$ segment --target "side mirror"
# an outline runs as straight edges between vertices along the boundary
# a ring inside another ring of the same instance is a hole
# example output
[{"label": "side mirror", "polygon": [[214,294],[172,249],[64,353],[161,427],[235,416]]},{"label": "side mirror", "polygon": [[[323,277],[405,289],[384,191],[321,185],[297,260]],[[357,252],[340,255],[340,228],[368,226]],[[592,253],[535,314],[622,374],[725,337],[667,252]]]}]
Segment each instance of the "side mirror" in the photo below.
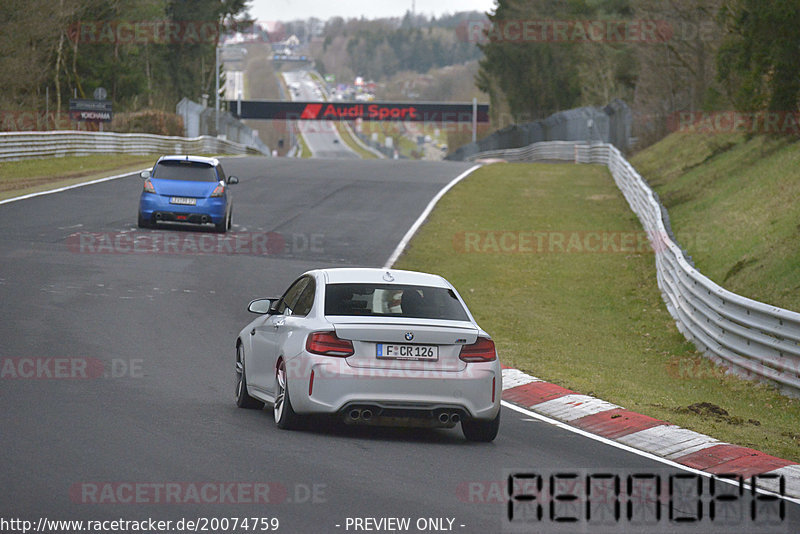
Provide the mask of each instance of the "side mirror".
[{"label": "side mirror", "polygon": [[249,303],[248,308],[249,312],[262,315],[267,314],[273,311],[273,304],[277,303],[277,299],[260,298],[254,300]]},{"label": "side mirror", "polygon": [[230,184],[238,184],[239,182],[239,181],[238,177],[234,176],[229,176],[227,179],[227,183]]},{"label": "side mirror", "polygon": [[150,178],[151,176],[151,171],[149,170],[145,170],[140,173],[140,177],[144,179]]}]

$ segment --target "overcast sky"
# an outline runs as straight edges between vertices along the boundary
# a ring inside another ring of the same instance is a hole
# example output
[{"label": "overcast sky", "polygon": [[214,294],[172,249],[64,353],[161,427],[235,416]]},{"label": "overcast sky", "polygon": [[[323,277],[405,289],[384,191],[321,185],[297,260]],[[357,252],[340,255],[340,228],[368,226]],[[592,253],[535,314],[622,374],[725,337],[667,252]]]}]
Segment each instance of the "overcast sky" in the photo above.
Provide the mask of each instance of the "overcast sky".
[{"label": "overcast sky", "polygon": [[[345,18],[359,18],[363,16],[369,19],[389,17],[400,17],[412,8],[412,0],[268,0],[249,0],[250,14],[258,21],[287,21],[314,17],[324,20],[337,16]],[[440,16],[445,13],[476,10],[483,12],[493,10],[496,0],[416,0],[414,10],[419,14]]]}]

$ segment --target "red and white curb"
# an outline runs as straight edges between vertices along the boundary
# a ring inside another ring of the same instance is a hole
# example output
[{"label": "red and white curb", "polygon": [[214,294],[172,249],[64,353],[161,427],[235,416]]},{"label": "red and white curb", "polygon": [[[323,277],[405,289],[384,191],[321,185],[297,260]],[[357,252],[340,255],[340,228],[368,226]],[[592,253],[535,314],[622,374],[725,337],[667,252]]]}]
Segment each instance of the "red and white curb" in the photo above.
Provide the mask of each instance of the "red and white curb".
[{"label": "red and white curb", "polygon": [[[765,474],[783,476],[785,484],[785,495],[794,498],[800,498],[800,466],[794,462],[772,456],[756,450],[723,442],[713,438],[669,423],[627,410],[621,407],[591,396],[583,395],[551,383],[546,382],[513,368],[503,368],[503,400],[510,403],[584,431],[621,444],[709,474],[737,474],[748,480],[752,476]],[[778,478],[763,480],[762,486],[772,491],[778,491]]]}]

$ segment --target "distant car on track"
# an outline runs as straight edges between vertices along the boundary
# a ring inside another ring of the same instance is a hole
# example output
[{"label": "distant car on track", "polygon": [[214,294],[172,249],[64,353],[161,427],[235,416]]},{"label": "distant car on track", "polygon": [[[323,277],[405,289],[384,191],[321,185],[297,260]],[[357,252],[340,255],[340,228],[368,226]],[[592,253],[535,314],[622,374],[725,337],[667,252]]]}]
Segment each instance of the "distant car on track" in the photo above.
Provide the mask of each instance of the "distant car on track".
[{"label": "distant car on track", "polygon": [[226,177],[220,162],[214,158],[184,155],[160,157],[151,171],[142,171],[141,176],[144,180],[144,187],[140,197],[138,213],[138,226],[142,228],[154,227],[158,222],[171,222],[201,224],[213,224],[218,232],[226,232],[232,225],[232,199],[227,186],[238,183],[238,178],[234,176]]},{"label": "distant car on track", "polygon": [[272,404],[275,421],[280,428],[295,428],[304,414],[337,414],[346,424],[364,424],[453,428],[459,422],[467,440],[492,442],[499,430],[502,371],[492,338],[478,326],[454,287],[441,276],[400,270],[342,268],[309,271],[292,283],[280,299],[253,299],[247,310],[260,315],[240,332],[236,341],[236,403],[241,408],[263,408],[265,403]]}]

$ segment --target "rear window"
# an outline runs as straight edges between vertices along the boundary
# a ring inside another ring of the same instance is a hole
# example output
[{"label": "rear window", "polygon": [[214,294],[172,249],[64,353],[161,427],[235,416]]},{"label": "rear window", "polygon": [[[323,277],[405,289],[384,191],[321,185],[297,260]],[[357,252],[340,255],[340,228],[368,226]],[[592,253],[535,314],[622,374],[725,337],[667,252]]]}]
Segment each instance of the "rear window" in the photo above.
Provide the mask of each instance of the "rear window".
[{"label": "rear window", "polygon": [[405,317],[465,321],[469,320],[467,313],[453,291],[447,288],[388,284],[326,284],[325,315],[364,316]]},{"label": "rear window", "polygon": [[215,182],[220,181],[213,166],[206,163],[182,160],[168,160],[159,162],[154,169],[152,177],[156,179],[162,179],[203,182]]}]

